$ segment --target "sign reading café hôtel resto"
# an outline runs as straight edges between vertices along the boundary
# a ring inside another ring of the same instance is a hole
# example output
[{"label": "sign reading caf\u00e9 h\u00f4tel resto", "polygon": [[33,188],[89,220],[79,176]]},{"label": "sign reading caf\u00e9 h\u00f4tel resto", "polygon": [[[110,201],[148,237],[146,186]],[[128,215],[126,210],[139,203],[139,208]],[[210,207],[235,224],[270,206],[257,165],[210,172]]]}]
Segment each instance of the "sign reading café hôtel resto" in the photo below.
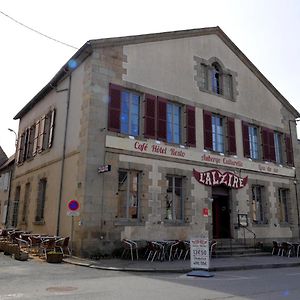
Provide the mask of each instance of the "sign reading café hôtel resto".
[{"label": "sign reading caf\u00e9 h\u00f4tel resto", "polygon": [[[206,152],[200,152],[195,149],[165,145],[163,142],[159,143],[147,141],[141,141],[134,139],[112,136],[106,136],[106,147],[134,152],[142,154],[148,154],[163,157],[176,158],[181,160],[185,160],[203,162],[217,166],[230,167],[241,169],[256,171],[263,173],[275,174],[283,176],[294,177],[295,172],[293,168],[280,166],[271,163],[267,164],[260,162],[255,162],[246,158],[228,157],[223,155],[213,154]],[[220,175],[218,172],[207,174],[200,177],[200,181],[207,180],[207,184],[220,180],[227,181],[235,188],[240,188],[247,183],[247,179],[243,178],[237,178],[237,176],[228,172],[224,175]],[[215,171],[213,170],[209,172]]]}]

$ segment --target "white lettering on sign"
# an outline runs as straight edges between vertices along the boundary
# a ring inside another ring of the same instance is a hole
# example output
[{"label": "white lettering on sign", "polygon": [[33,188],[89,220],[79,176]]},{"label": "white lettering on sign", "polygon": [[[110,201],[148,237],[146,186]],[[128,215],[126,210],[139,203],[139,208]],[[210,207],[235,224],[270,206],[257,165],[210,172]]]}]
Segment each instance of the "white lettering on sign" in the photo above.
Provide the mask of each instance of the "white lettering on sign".
[{"label": "white lettering on sign", "polygon": [[204,237],[205,238],[195,238],[190,240],[190,248],[191,268],[194,269],[204,269],[208,270],[209,268],[209,242],[208,238]]},{"label": "white lettering on sign", "polygon": [[[199,149],[191,147],[187,147],[164,144],[164,142],[158,144],[153,141],[139,141],[139,140],[113,136],[106,136],[106,147],[111,148],[124,150],[129,152],[133,152],[150,155],[158,157],[164,157],[175,158],[182,161],[201,162],[210,165],[221,166],[246,170],[250,170],[268,174],[272,174],[290,177],[295,177],[295,170],[292,168],[274,164],[274,163],[265,164],[254,161],[247,158],[240,158],[236,156],[223,156],[215,153],[203,152],[199,152]],[[244,183],[233,177],[228,179],[231,184],[236,186]],[[214,177],[207,179],[208,184],[211,179],[212,183],[217,180],[217,175],[213,175]]]},{"label": "white lettering on sign", "polygon": [[243,178],[238,176],[233,173],[229,172],[226,172],[222,174],[220,171],[216,170],[212,170],[205,172],[199,172],[194,169],[193,170],[193,175],[196,180],[200,183],[209,186],[214,186],[223,184],[234,189],[238,189],[242,188],[247,184],[248,180],[248,176],[247,176]]}]

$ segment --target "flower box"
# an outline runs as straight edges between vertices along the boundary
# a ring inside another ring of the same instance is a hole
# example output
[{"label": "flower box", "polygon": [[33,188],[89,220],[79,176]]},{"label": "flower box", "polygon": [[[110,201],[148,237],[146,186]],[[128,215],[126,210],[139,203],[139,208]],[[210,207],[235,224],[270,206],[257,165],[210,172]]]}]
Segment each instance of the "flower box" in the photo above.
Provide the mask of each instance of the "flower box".
[{"label": "flower box", "polygon": [[49,263],[61,263],[63,259],[63,253],[59,252],[47,252],[46,255],[46,261]]},{"label": "flower box", "polygon": [[28,252],[20,250],[21,251],[16,252],[14,256],[15,259],[18,260],[23,261],[27,261],[29,256],[28,253]]}]

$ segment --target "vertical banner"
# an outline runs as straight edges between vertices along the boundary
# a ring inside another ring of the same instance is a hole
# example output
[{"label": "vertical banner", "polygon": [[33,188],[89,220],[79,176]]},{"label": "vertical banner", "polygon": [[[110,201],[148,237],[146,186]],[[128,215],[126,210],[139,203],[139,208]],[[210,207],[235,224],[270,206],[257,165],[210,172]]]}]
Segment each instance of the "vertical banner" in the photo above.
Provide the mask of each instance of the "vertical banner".
[{"label": "vertical banner", "polygon": [[209,270],[209,257],[210,259],[209,252],[209,242],[208,237],[204,236],[202,237],[196,238],[192,238],[190,241],[190,248],[191,268],[194,269],[200,269]]}]

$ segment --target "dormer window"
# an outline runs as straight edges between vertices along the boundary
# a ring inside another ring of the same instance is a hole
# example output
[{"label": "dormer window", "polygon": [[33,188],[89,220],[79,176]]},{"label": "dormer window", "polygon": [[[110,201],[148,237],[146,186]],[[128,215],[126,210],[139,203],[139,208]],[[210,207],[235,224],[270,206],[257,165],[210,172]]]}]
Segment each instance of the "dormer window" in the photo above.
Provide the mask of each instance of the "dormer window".
[{"label": "dormer window", "polygon": [[235,100],[237,93],[236,89],[234,76],[237,77],[236,73],[228,69],[226,69],[220,60],[216,58],[212,58],[207,61],[203,59],[198,57],[193,57],[197,63],[196,67],[195,65],[196,74],[194,78],[197,83],[199,90],[202,91],[221,96],[226,99]]},{"label": "dormer window", "polygon": [[212,66],[212,70],[211,72],[212,76],[211,81],[211,87],[213,92],[217,94],[222,94],[221,89],[221,74],[219,65],[216,63],[215,62]]}]

